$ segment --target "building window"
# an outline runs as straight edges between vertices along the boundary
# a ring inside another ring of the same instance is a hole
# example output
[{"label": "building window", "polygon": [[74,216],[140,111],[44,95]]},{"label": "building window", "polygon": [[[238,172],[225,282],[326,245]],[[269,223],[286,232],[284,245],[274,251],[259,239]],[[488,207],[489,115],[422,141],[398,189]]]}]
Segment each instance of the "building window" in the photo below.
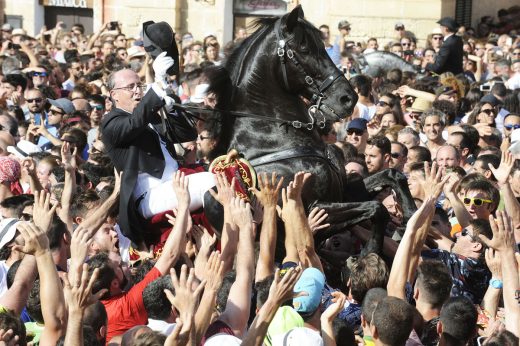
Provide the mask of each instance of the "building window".
[{"label": "building window", "polygon": [[471,27],[471,22],[472,4],[472,0],[457,0],[456,2],[455,17],[456,21],[461,25],[465,26],[466,28]]},{"label": "building window", "polygon": [[19,15],[5,15],[4,23],[8,23],[12,25],[13,28],[23,28],[23,16]]}]

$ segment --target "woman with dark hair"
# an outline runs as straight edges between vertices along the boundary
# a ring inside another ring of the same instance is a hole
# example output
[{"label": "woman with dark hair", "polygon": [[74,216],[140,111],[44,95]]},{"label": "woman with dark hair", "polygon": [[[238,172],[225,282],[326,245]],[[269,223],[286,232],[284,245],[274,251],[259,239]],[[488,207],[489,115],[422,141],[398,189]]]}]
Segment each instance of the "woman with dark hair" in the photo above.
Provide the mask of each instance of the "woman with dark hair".
[{"label": "woman with dark hair", "polygon": [[504,99],[503,108],[512,113],[516,114],[520,114],[520,89],[517,89],[507,95]]},{"label": "woman with dark hair", "polygon": [[391,112],[397,116],[402,119],[403,118],[403,114],[400,103],[400,97],[390,93],[385,93],[380,96],[379,100],[376,104],[376,113],[375,115],[380,117],[384,114]]},{"label": "woman with dark hair", "polygon": [[479,124],[484,124],[495,128],[495,119],[497,114],[497,110],[492,104],[485,102],[479,102],[475,107],[471,113],[468,118],[468,124],[472,125]]},{"label": "woman with dark hair", "polygon": [[479,102],[483,95],[482,91],[478,88],[472,88],[466,93],[465,97],[461,98],[460,102],[461,102],[460,106],[461,116],[463,113],[467,117]]}]

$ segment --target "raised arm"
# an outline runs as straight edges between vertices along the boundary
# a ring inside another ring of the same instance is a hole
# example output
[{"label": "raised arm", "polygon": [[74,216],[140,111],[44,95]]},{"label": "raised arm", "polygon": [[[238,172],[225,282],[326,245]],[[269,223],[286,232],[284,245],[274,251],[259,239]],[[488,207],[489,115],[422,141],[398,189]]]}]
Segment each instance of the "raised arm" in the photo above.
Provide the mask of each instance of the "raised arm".
[{"label": "raised arm", "polygon": [[17,246],[19,251],[35,255],[40,281],[40,292],[41,308],[45,326],[41,336],[40,342],[42,345],[55,344],[58,339],[65,331],[67,323],[67,311],[64,298],[62,285],[59,277],[50,251],[48,238],[45,231],[31,223],[19,223],[18,228],[25,242],[24,246]]},{"label": "raised arm", "polygon": [[[502,289],[493,287],[494,286],[489,285],[485,295],[481,303],[481,307],[491,316],[493,320],[496,319],[496,314],[498,310]],[[485,249],[485,257],[486,263],[492,275],[492,278],[502,281],[503,280],[502,273],[500,253],[491,248]]]},{"label": "raised arm", "polygon": [[503,296],[505,312],[505,322],[507,330],[519,337],[520,333],[518,321],[520,320],[520,306],[515,298],[516,293],[519,289],[519,273],[515,257],[516,245],[514,238],[511,221],[506,212],[496,211],[496,219],[491,215],[489,219],[493,233],[493,237],[491,240],[481,234],[480,239],[489,247],[493,248],[499,252],[502,264],[503,288]]},{"label": "raised arm", "polygon": [[0,298],[0,306],[12,311],[13,311],[16,316],[19,316],[26,305],[28,297],[38,273],[35,258],[31,255],[25,255],[21,262],[16,274],[12,285]]},{"label": "raised arm", "polygon": [[106,289],[100,290],[96,295],[92,295],[92,287],[99,274],[99,269],[96,268],[89,279],[88,273],[88,264],[83,264],[82,268],[77,272],[77,276],[81,278],[78,284],[72,285],[66,277],[63,278],[64,282],[64,294],[68,309],[68,320],[64,345],[83,345],[83,318],[85,310],[94,303],[105,293]]},{"label": "raised arm", "polygon": [[66,224],[69,231],[73,231],[73,221],[70,212],[70,208],[74,192],[76,189],[76,178],[75,174],[77,167],[76,158],[77,150],[76,146],[71,154],[70,149],[70,145],[68,142],[64,142],[61,148],[61,163],[65,171],[65,179],[61,202],[61,207],[58,213],[58,215],[62,221]]},{"label": "raised arm", "polygon": [[405,286],[416,255],[415,249],[422,247],[424,244],[425,238],[435,210],[435,199],[430,196],[412,216],[409,221],[394,258],[387,287],[388,295],[397,297],[401,299],[405,299]]},{"label": "raised arm", "polygon": [[515,160],[511,152],[507,151],[503,151],[500,166],[496,168],[489,164],[489,168],[497,180],[501,192],[503,197],[506,211],[513,221],[516,243],[520,243],[520,204],[516,198],[511,187],[509,180],[512,168],[513,168]]},{"label": "raised arm", "polygon": [[91,238],[105,222],[111,210],[116,204],[118,201],[121,185],[121,180],[123,172],[117,172],[114,168],[115,180],[114,189],[111,195],[104,201],[102,205],[98,207],[95,211],[82,221],[76,230],[81,229],[86,229],[88,232]]},{"label": "raised arm", "polygon": [[156,262],[155,267],[164,275],[168,273],[170,269],[177,261],[185,249],[187,228],[190,216],[189,211],[190,197],[188,189],[188,178],[184,176],[184,173],[180,171],[175,171],[173,178],[173,188],[178,201],[177,213],[172,231],[169,235],[163,248],[162,254]]},{"label": "raised arm", "polygon": [[226,177],[222,174],[215,174],[215,180],[217,189],[217,193],[210,189],[209,192],[222,206],[224,210],[224,216],[221,240],[221,249],[222,259],[224,262],[224,270],[227,274],[232,268],[234,259],[236,254],[238,241],[238,231],[236,225],[233,223],[231,215],[231,203],[235,195],[233,187],[235,186],[235,178],[232,179],[231,184],[227,182]]},{"label": "raised arm", "polygon": [[248,346],[262,346],[267,332],[268,328],[278,309],[283,303],[299,295],[294,293],[293,290],[296,283],[301,275],[301,267],[290,268],[281,279],[279,269],[277,269],[274,276],[274,280],[270,288],[268,298],[257,314],[246,335],[242,341],[241,345]]},{"label": "raised arm", "polygon": [[105,23],[104,23],[100,30],[94,33],[90,39],[87,45],[87,50],[91,50],[93,47],[95,43],[104,31],[107,30],[109,23],[109,22]]},{"label": "raised arm", "polygon": [[263,206],[263,218],[260,236],[260,248],[255,277],[255,281],[258,282],[273,274],[275,269],[274,266],[274,249],[276,245],[277,235],[277,213],[276,208],[279,194],[283,181],[283,176],[278,180],[275,172],[273,172],[270,178],[264,173],[258,176],[260,191],[255,188],[250,189]]},{"label": "raised arm", "polygon": [[206,264],[205,272],[203,278],[206,282],[206,283],[199,307],[198,308],[195,315],[195,327],[196,333],[195,340],[197,345],[199,345],[210,324],[214,312],[214,308],[216,304],[216,297],[222,283],[224,275],[224,264],[221,260],[221,255],[217,252],[213,252]]},{"label": "raised arm", "polygon": [[456,187],[458,184],[460,179],[458,177],[456,173],[450,173],[448,180],[444,187],[444,193],[446,197],[449,201],[459,224],[463,228],[467,227],[472,219],[471,216],[458,196],[456,192]]},{"label": "raised arm", "polygon": [[253,244],[254,240],[253,229],[253,220],[250,205],[239,198],[235,197],[232,202],[232,221],[239,227],[239,238],[236,263],[236,278],[230,289],[229,295],[224,312],[220,315],[219,319],[226,323],[233,331],[236,336],[241,337],[246,329],[248,319],[250,312],[252,289],[252,284],[254,272],[254,251]]}]

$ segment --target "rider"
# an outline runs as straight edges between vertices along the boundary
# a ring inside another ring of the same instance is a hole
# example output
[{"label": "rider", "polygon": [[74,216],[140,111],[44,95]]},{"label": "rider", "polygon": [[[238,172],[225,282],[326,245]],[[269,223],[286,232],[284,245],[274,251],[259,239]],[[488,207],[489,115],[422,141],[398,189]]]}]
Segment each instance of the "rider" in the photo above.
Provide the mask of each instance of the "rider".
[{"label": "rider", "polygon": [[[163,52],[154,60],[153,67],[155,74],[155,81],[144,95],[139,76],[131,70],[126,69],[115,72],[110,75],[107,83],[114,106],[111,112],[106,115],[101,125],[102,137],[107,152],[118,171],[123,171],[120,205],[119,223],[124,234],[140,245],[143,245],[141,233],[143,228],[142,217],[147,218],[176,207],[177,201],[171,181],[173,173],[180,168],[173,145],[168,139],[159,114],[161,107],[169,111],[168,118],[173,124],[176,140],[180,142],[194,141],[198,133],[181,116],[171,112],[174,100],[168,96],[163,88],[168,70],[174,65],[174,59]],[[191,198],[190,211],[202,207],[203,194],[214,185],[213,174],[206,172],[189,175],[189,190]]]}]

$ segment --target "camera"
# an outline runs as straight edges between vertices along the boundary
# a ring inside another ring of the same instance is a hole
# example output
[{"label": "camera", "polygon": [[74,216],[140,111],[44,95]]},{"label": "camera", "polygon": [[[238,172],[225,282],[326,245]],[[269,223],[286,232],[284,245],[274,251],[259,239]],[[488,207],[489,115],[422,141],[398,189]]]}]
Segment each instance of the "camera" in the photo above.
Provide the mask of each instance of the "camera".
[{"label": "camera", "polygon": [[116,30],[118,26],[118,22],[116,21],[111,21],[109,26],[109,30]]},{"label": "camera", "polygon": [[14,44],[16,43],[9,42],[7,48],[8,49],[13,49],[17,50],[21,49],[21,46],[18,44]]}]

